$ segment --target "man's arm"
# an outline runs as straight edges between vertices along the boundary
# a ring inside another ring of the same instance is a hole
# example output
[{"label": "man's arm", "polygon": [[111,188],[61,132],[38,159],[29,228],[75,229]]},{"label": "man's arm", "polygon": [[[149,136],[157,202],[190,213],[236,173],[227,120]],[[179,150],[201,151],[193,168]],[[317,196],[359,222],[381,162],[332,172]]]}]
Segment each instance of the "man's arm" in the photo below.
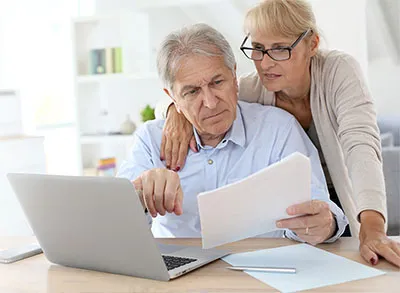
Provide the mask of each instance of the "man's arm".
[{"label": "man's arm", "polygon": [[123,163],[117,175],[117,176],[126,178],[132,181],[138,191],[139,198],[149,218],[149,223],[151,223],[149,215],[155,218],[158,214],[163,215],[168,212],[178,215],[182,214],[182,209],[183,195],[178,174],[174,171],[168,170],[164,167],[157,166],[154,160],[158,160],[158,151],[155,146],[159,145],[159,141],[157,141],[157,135],[161,135],[161,129],[155,128],[157,126],[147,124],[136,132],[134,143],[130,159]]},{"label": "man's arm", "polygon": [[140,179],[140,175],[146,171],[151,169],[155,167],[153,163],[150,146],[151,146],[151,141],[149,133],[145,126],[142,126],[135,132],[134,137],[134,141],[132,149],[128,159],[124,162],[123,162],[118,171],[116,176],[129,179],[134,185],[138,195],[141,203],[146,213],[147,220],[150,226],[152,225],[152,218],[145,207],[145,205],[143,197],[142,182]]},{"label": "man's arm", "polygon": [[[290,215],[303,214],[310,214],[307,218],[303,217],[297,221],[293,219],[283,221],[283,228],[291,228],[284,233],[289,238],[299,241],[305,241],[309,242],[308,239],[313,239],[310,243],[333,242],[339,238],[343,233],[348,222],[342,210],[334,203],[330,200],[325,178],[319,158],[318,151],[295,118],[292,118],[290,122],[286,136],[281,142],[277,159],[280,160],[295,152],[299,152],[309,157],[312,169],[311,180],[311,202],[300,205],[291,211],[288,211]],[[318,225],[315,221],[327,221]],[[333,217],[329,220],[330,212]],[[324,213],[325,220],[321,219]]]}]

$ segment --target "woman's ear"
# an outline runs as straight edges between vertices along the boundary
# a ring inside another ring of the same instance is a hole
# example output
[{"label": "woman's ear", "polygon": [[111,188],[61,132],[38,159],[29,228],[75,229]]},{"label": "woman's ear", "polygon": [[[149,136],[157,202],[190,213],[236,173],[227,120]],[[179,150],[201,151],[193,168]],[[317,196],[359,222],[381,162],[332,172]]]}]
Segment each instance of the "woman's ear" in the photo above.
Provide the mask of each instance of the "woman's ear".
[{"label": "woman's ear", "polygon": [[315,56],[317,54],[319,47],[320,39],[319,35],[313,35],[311,39],[311,44],[310,42],[311,48],[311,57]]}]

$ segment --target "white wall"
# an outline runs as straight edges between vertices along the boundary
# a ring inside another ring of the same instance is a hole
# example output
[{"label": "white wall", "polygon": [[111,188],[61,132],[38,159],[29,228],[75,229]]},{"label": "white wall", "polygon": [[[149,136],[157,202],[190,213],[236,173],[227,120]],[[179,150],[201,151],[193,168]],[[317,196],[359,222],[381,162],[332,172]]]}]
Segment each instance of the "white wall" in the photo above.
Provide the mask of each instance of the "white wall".
[{"label": "white wall", "polygon": [[[392,40],[382,37],[384,33],[388,38],[392,37],[382,30],[385,29],[385,23],[375,23],[381,21],[385,19],[376,17],[382,11],[376,11],[380,6],[368,6],[367,0],[338,0],[334,1],[318,0],[311,0],[319,27],[322,29],[322,33],[325,41],[323,46],[332,49],[338,49],[346,52],[354,56],[360,63],[364,71],[364,73],[376,104],[377,111],[379,115],[400,115],[400,65],[390,53],[391,46],[388,42]],[[377,39],[380,35],[381,39]]]},{"label": "white wall", "polygon": [[370,62],[369,67],[369,73],[368,77],[369,79],[370,89],[374,98],[377,109],[378,115],[400,115],[400,65],[394,63],[392,59],[384,58],[380,58]]},{"label": "white wall", "polygon": [[[23,54],[19,60],[14,52],[20,53],[21,45],[21,39],[16,36],[21,35],[21,25],[17,25],[17,18],[22,19],[26,16],[24,12],[18,12],[15,4],[8,1],[0,1],[0,88],[14,88],[18,86],[17,72],[21,62],[24,58]],[[12,26],[14,33],[10,29]]]},{"label": "white wall", "polygon": [[[54,96],[60,97],[58,102],[61,106],[63,101],[70,98],[72,89],[69,85],[69,79],[72,75],[68,60],[71,54],[64,54],[70,47],[69,38],[65,37],[65,31],[69,26],[69,12],[73,9],[73,5],[79,0],[15,0],[11,1],[0,0],[0,88],[17,89],[20,93],[25,130],[46,136],[44,145],[48,162],[47,170],[54,173],[76,173],[74,165],[76,155],[71,145],[73,145],[74,133],[70,134],[67,129],[58,129],[54,128],[50,131],[37,132],[34,117],[37,101],[48,93],[53,94],[49,88],[56,90]],[[0,204],[1,221],[0,226],[0,236],[4,231],[5,224],[9,234],[20,234],[26,232],[21,214],[14,197],[14,203],[10,205],[4,204],[4,199]],[[37,169],[32,169],[27,160],[2,148],[3,155],[12,157],[14,161],[12,166],[19,166],[24,163],[31,169],[22,168],[18,171],[31,172],[37,172]],[[6,182],[5,174],[14,170],[0,163],[0,179],[2,183]],[[29,158],[36,158],[37,154],[28,146],[24,152]],[[9,186],[1,185],[0,190],[1,195],[7,194],[10,190]],[[65,114],[70,109],[66,106],[61,108]],[[63,51],[54,48],[58,46],[66,49]],[[53,32],[54,38],[49,37],[49,32]],[[3,222],[5,218],[9,219],[7,223]],[[40,172],[46,170],[44,165]],[[58,71],[50,70],[56,67]],[[61,26],[64,22],[67,25]]]},{"label": "white wall", "polygon": [[397,23],[395,15],[400,13],[400,1],[397,9],[395,1],[387,0],[368,0],[367,5],[367,15],[368,21],[367,25],[368,35],[368,39],[369,71],[368,76],[371,91],[377,107],[378,115],[400,115],[400,44],[396,40],[396,33],[400,28],[400,22]]},{"label": "white wall", "polygon": [[317,23],[322,32],[323,40],[322,47],[344,51],[352,55],[358,60],[366,75],[368,71],[367,36],[366,23],[367,25],[366,10],[366,0],[328,0],[311,0]]}]

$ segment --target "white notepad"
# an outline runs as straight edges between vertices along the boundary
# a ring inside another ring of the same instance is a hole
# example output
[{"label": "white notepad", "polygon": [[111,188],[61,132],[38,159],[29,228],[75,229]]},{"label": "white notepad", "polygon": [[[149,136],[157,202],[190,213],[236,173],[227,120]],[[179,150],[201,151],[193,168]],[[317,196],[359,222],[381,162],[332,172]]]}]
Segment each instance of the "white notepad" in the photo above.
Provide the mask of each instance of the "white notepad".
[{"label": "white notepad", "polygon": [[293,292],[322,287],[362,279],[383,275],[385,272],[378,270],[334,254],[325,251],[306,244],[297,244],[288,246],[243,253],[232,254],[223,258],[223,260],[234,266],[256,266],[279,267],[291,267],[296,268],[296,274],[290,274],[268,273],[244,271],[248,274],[282,292]]},{"label": "white notepad", "polygon": [[200,193],[198,197],[198,203],[202,233],[203,248],[210,248],[277,230],[276,221],[289,217],[285,210],[290,206],[311,200],[311,167],[309,158],[299,153],[294,153],[281,161],[266,168],[240,181],[208,192]]}]

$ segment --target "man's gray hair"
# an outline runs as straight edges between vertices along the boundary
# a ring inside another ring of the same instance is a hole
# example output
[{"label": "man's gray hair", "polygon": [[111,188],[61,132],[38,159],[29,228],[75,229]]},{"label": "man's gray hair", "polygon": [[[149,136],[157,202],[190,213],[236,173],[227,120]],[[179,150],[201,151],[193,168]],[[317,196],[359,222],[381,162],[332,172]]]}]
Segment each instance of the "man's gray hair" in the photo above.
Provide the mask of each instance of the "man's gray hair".
[{"label": "man's gray hair", "polygon": [[222,34],[210,26],[206,24],[199,23],[199,24],[192,25],[173,32],[168,35],[161,44],[157,57],[157,67],[159,76],[167,89],[172,90],[172,86],[175,80],[175,76],[179,68],[179,62],[182,58],[196,54],[206,56],[222,56],[227,67],[234,72],[236,63],[234,54],[230,45]]}]

